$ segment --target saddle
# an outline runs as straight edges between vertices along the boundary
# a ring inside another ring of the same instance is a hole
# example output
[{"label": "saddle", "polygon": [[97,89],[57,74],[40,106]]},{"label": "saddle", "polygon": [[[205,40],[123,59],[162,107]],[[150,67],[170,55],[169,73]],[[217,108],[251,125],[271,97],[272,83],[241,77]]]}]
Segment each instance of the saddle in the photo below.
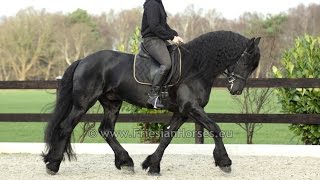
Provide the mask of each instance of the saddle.
[{"label": "saddle", "polygon": [[[133,66],[133,76],[137,83],[151,86],[153,78],[159,69],[160,65],[148,52],[145,48],[142,42],[140,46],[139,53],[135,56]],[[176,45],[169,45],[167,47],[170,54],[172,66],[164,82],[163,87],[170,87],[175,85],[179,82],[181,74],[181,53],[179,47]]]}]

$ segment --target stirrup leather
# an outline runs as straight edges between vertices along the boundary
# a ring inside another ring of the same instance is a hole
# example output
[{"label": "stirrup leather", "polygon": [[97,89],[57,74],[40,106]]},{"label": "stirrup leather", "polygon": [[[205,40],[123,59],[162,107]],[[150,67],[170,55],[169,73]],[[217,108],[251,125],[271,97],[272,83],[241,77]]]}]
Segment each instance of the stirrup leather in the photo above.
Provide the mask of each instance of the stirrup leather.
[{"label": "stirrup leather", "polygon": [[162,103],[161,105],[160,98],[157,94],[157,96],[149,96],[148,103],[152,105],[153,107],[153,108],[157,109],[160,108],[164,108],[164,106]]},{"label": "stirrup leather", "polygon": [[154,102],[153,107],[153,108],[157,109],[159,107],[156,106],[159,99],[159,96],[157,96]]}]

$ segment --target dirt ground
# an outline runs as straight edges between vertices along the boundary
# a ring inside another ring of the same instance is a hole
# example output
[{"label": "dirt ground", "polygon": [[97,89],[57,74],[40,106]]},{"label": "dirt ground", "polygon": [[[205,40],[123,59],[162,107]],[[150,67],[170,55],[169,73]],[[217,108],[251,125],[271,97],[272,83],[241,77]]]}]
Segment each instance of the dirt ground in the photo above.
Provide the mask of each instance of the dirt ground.
[{"label": "dirt ground", "polygon": [[302,157],[284,157],[262,156],[235,156],[230,158],[233,160],[232,172],[229,174],[224,173],[214,166],[213,160],[212,156],[202,155],[164,155],[161,165],[161,176],[148,176],[146,171],[142,170],[140,165],[147,155],[132,155],[135,165],[135,173],[131,174],[127,172],[117,170],[114,165],[114,155],[94,155],[82,154],[77,156],[79,160],[71,162],[65,161],[61,166],[59,173],[54,176],[46,174],[45,166],[39,155],[31,154],[0,154],[0,180],[28,179],[32,180],[55,179],[63,180],[80,179],[110,179],[114,180],[119,179],[182,179],[190,179],[194,180],[201,179],[239,179],[243,180],[248,179],[271,179],[269,180],[284,179],[313,179],[315,180],[320,179],[320,158]]}]

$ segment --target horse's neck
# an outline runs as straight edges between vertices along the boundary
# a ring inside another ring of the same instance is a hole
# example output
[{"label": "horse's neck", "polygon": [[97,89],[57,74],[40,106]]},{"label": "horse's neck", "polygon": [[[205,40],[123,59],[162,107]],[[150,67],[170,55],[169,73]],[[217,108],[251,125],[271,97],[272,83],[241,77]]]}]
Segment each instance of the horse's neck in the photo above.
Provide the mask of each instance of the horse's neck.
[{"label": "horse's neck", "polygon": [[[238,56],[229,57],[227,56],[228,52],[224,52],[224,57],[215,57],[215,54],[212,54],[214,50],[204,47],[191,48],[193,47],[191,45],[189,48],[188,46],[189,52],[185,53],[186,57],[185,63],[185,67],[189,68],[191,69],[187,70],[187,74],[191,72],[194,73],[199,73],[198,78],[199,76],[202,81],[208,82],[209,85],[212,85],[213,81],[221,74],[225,71],[228,66],[236,62],[236,57]],[[191,53],[191,56],[186,55]]]}]

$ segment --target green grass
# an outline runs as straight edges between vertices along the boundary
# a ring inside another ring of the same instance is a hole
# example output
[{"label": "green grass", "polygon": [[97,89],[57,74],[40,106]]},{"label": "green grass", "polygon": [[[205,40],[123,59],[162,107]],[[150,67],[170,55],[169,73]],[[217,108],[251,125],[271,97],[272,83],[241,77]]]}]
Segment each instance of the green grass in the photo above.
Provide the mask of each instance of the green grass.
[{"label": "green grass", "polygon": [[0,113],[40,113],[49,112],[50,110],[50,106],[52,106],[56,97],[55,94],[55,90],[0,90]]},{"label": "green grass", "polygon": [[[41,113],[50,112],[55,98],[55,90],[0,90],[0,113]],[[0,142],[42,142],[45,127],[45,123],[9,123],[0,123]],[[293,138],[293,133],[288,130],[288,124],[263,124],[263,127],[255,133],[254,139],[254,143],[259,144],[297,144],[297,138]],[[209,104],[205,107],[206,112],[233,113],[238,111],[234,107],[237,107],[228,92],[223,89],[215,89],[211,95]],[[123,143],[140,143],[139,136],[137,123],[116,123],[116,129],[119,141]],[[221,129],[225,132],[227,137],[224,138],[224,142],[229,144],[242,144],[246,143],[246,134],[239,126],[233,123],[219,123]],[[179,137],[173,138],[173,143],[194,143],[194,138],[189,136],[194,130],[194,123],[185,123],[180,129]],[[96,142],[101,143],[105,142],[96,131],[100,123],[97,123],[95,129],[86,137],[85,142],[90,143]],[[77,142],[81,131],[82,122],[75,129],[74,138]],[[212,143],[213,141],[211,137],[205,137],[205,143]],[[129,134],[125,137],[120,137],[120,129],[122,134],[127,133]]]}]

